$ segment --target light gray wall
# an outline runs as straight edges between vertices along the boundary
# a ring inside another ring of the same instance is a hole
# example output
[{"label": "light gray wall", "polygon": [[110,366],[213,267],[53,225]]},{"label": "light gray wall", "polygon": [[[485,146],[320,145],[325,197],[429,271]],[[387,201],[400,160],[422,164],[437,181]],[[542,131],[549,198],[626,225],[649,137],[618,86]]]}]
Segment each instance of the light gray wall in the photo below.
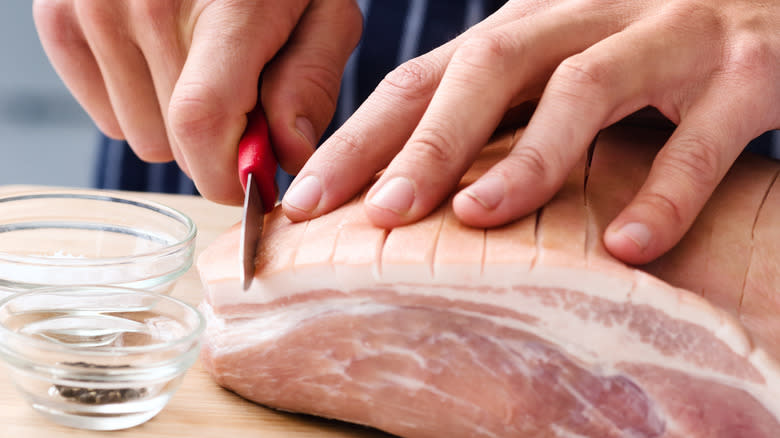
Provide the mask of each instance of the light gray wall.
[{"label": "light gray wall", "polygon": [[89,187],[92,182],[93,163],[96,151],[97,131],[89,118],[72,97],[50,65],[37,37],[32,18],[31,1],[12,0],[3,2],[0,8],[0,185],[15,184],[36,184],[81,187]]}]

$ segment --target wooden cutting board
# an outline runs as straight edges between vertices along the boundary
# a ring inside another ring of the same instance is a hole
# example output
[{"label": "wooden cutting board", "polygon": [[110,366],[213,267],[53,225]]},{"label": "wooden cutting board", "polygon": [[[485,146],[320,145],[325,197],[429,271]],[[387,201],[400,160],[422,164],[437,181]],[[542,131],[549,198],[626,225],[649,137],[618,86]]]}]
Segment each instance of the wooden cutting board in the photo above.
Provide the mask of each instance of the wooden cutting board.
[{"label": "wooden cutting board", "polygon": [[[124,431],[106,432],[87,431],[65,427],[51,422],[36,412],[24,401],[11,382],[4,367],[0,369],[0,436],[26,438],[76,437],[131,437],[135,438],[196,437],[238,438],[249,437],[276,438],[315,437],[380,438],[390,436],[377,431],[357,426],[309,417],[277,412],[249,402],[217,386],[197,362],[188,372],[176,394],[163,411],[147,423]],[[132,196],[159,202],[177,209],[191,217],[198,227],[195,257],[219,235],[240,220],[241,211],[239,207],[222,206],[198,197],[190,196],[136,193]],[[197,271],[194,267],[177,282],[171,295],[194,305],[201,301],[203,291]],[[0,186],[0,195],[52,188],[23,186]]]}]

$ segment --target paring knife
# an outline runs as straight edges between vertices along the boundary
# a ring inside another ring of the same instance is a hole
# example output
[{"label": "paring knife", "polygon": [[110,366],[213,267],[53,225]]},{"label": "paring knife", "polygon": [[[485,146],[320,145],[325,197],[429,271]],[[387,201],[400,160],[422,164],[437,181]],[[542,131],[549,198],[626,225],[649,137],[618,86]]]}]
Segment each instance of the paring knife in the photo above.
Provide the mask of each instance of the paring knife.
[{"label": "paring knife", "polygon": [[239,143],[238,152],[238,171],[241,183],[244,188],[245,192],[239,249],[239,255],[242,267],[240,276],[244,291],[249,288],[254,277],[256,252],[261,238],[264,221],[264,214],[272,210],[275,204],[278,194],[275,178],[277,162],[270,143],[268,123],[263,108],[259,105],[248,115],[247,126]]}]

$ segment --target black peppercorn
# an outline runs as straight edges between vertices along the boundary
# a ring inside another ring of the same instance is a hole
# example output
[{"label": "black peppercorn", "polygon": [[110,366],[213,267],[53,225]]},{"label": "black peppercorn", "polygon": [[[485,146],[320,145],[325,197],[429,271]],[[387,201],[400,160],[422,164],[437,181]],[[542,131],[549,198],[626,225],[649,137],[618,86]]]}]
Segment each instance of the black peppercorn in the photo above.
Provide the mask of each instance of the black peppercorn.
[{"label": "black peppercorn", "polygon": [[[138,399],[144,397],[147,393],[147,388],[127,388],[105,389],[96,389],[63,385],[54,385],[54,388],[61,397],[66,398],[79,403],[88,404],[98,404],[119,403]],[[66,362],[65,365],[88,368],[126,368],[130,365],[108,365],[92,364],[84,362]]]}]

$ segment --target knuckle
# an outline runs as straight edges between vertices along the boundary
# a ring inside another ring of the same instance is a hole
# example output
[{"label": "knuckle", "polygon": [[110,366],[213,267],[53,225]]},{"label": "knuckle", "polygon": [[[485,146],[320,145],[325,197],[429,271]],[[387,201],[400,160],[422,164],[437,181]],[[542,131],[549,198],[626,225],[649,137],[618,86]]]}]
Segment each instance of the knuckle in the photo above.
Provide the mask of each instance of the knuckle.
[{"label": "knuckle", "polygon": [[553,75],[565,88],[575,90],[593,90],[599,93],[605,93],[613,82],[612,79],[612,68],[608,60],[591,57],[586,57],[582,55],[575,55],[564,60],[558,67]]},{"label": "knuckle", "polygon": [[700,27],[712,28],[719,26],[720,20],[717,6],[709,5],[705,2],[669,2],[658,12],[662,22],[673,28],[693,29]]},{"label": "knuckle", "polygon": [[510,54],[510,48],[512,44],[509,40],[509,36],[504,33],[494,31],[479,33],[466,39],[458,47],[453,55],[452,64],[460,64],[468,68],[483,71],[493,71],[501,67]]},{"label": "knuckle", "polygon": [[73,27],[75,23],[73,21],[71,11],[71,7],[67,2],[59,0],[35,0],[33,3],[33,15],[40,31],[44,31],[48,34],[51,33],[56,36],[61,36],[65,34],[65,29],[69,29]]},{"label": "knuckle", "polygon": [[[312,15],[317,14],[316,20],[326,20],[331,27],[332,33],[331,35],[337,38],[344,47],[351,46],[350,49],[354,49],[359,42],[362,32],[364,18],[357,0],[320,0],[319,5],[310,5],[308,10],[304,15],[311,13]],[[294,13],[290,18],[289,24],[293,25],[300,20]],[[317,3],[319,2],[315,1],[309,3]]]},{"label": "knuckle", "polygon": [[508,165],[512,167],[512,172],[516,175],[521,174],[525,174],[538,181],[542,182],[546,180],[550,165],[547,158],[536,148],[527,146],[513,149],[511,153],[511,159],[506,160]]},{"label": "knuckle", "polygon": [[423,129],[416,133],[409,143],[409,151],[412,152],[413,160],[428,163],[447,164],[452,162],[454,158],[455,142],[444,133],[450,131],[440,128],[430,127]]},{"label": "knuckle", "polygon": [[359,156],[364,154],[365,142],[357,135],[344,129],[338,129],[328,140],[329,143],[335,146],[336,156],[345,157],[352,157]]},{"label": "knuckle", "polygon": [[[333,112],[337,106],[340,81],[340,73],[334,70],[331,66],[311,63],[296,67],[296,74],[300,74],[302,78],[312,86],[315,94],[320,96],[325,100],[316,100],[318,103],[317,108],[325,109],[328,114]],[[324,107],[318,104],[325,103]]]},{"label": "knuckle", "polygon": [[145,41],[155,40],[162,47],[179,49],[187,45],[186,41],[191,40],[191,35],[186,35],[188,27],[180,23],[185,23],[183,15],[185,12],[181,1],[136,0],[127,4],[127,22],[128,30],[136,40],[142,43],[149,44]]},{"label": "knuckle", "polygon": [[79,23],[85,28],[93,30],[103,36],[110,36],[116,34],[117,26],[117,11],[111,8],[108,2],[79,1],[75,3],[75,8]]},{"label": "knuckle", "polygon": [[188,143],[193,139],[199,138],[205,133],[213,132],[220,127],[228,115],[227,107],[221,101],[213,90],[205,84],[189,83],[191,84],[179,84],[175,89],[170,101],[167,114],[169,128],[174,137],[181,143]]},{"label": "knuckle", "polygon": [[148,0],[136,0],[128,4],[129,8],[129,13],[137,20],[142,20],[153,23],[157,22],[166,17],[170,17],[174,11],[173,7],[179,2]]},{"label": "knuckle", "polygon": [[377,88],[378,92],[386,94],[396,95],[405,100],[411,101],[430,96],[437,89],[440,74],[436,65],[424,56],[422,56],[403,63],[386,75]]},{"label": "knuckle", "polygon": [[658,160],[663,160],[672,172],[683,178],[695,189],[712,189],[718,182],[721,171],[721,155],[716,143],[701,135],[691,135],[684,138],[679,139],[675,147],[664,150]]},{"label": "knuckle", "polygon": [[[297,13],[296,8],[283,8],[282,13],[275,16],[273,20],[268,20],[267,15],[262,13],[266,8],[254,8],[257,15],[253,18],[262,19],[263,26],[264,44],[270,48],[280,48],[289,42],[291,36],[301,17]],[[245,32],[246,24],[239,21],[231,20],[226,20],[221,36],[227,49],[234,47],[241,47],[237,44],[242,44],[251,46],[257,44],[253,32]],[[273,55],[272,51],[269,55]]]},{"label": "knuckle", "polygon": [[780,53],[774,51],[769,42],[758,36],[751,35],[744,38],[733,47],[731,55],[731,60],[732,68],[739,74],[753,78],[772,77],[773,70],[777,68],[777,60]]}]

